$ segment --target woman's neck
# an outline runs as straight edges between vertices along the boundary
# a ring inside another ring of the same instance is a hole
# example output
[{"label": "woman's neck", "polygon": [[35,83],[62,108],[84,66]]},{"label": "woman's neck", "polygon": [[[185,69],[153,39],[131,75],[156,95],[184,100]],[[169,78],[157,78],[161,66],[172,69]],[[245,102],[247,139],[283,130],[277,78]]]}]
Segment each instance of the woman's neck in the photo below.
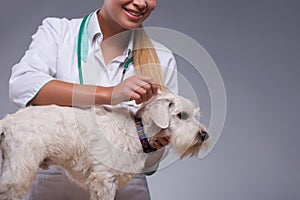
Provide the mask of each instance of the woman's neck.
[{"label": "woman's neck", "polygon": [[113,36],[122,32],[126,31],[126,29],[125,29],[118,24],[113,20],[108,17],[109,16],[106,12],[105,9],[101,9],[97,14],[99,25],[100,28],[103,35],[103,40],[105,40]]},{"label": "woman's neck", "polygon": [[104,17],[108,15],[106,15],[105,11],[101,10],[97,13],[99,25],[103,36],[103,39],[101,43],[101,47],[104,59],[106,64],[108,64],[111,60],[120,55],[121,55],[128,46],[129,41],[131,36],[131,31],[125,29],[121,27],[117,24],[112,21],[109,17]]}]

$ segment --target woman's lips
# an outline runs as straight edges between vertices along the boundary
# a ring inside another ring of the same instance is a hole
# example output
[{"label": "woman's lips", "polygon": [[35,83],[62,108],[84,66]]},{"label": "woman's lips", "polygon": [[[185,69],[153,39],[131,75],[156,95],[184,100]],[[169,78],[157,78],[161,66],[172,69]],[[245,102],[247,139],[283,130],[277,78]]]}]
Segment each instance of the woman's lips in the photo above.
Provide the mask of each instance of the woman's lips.
[{"label": "woman's lips", "polygon": [[139,11],[139,12],[125,8],[123,8],[125,12],[129,15],[129,17],[136,19],[142,18],[145,12],[146,11],[141,11],[143,12]]}]

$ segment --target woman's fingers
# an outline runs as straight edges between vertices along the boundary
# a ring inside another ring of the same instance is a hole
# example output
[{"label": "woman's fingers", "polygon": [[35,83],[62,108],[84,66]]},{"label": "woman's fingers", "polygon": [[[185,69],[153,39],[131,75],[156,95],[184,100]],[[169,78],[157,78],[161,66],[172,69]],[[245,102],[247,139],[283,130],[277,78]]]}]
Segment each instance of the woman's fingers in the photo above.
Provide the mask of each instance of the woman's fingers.
[{"label": "woman's fingers", "polygon": [[165,130],[161,130],[158,134],[157,136],[156,134],[154,141],[151,145],[152,146],[156,148],[156,149],[160,149],[166,146],[170,143],[170,135],[167,129],[163,129]]},{"label": "woman's fingers", "polygon": [[135,75],[135,76],[130,77],[119,84],[115,87],[114,91],[113,98],[112,97],[114,104],[116,104],[122,102],[122,101],[135,100],[137,104],[147,101],[154,95],[157,94],[158,86],[154,82],[152,78],[150,77],[139,76]]},{"label": "woman's fingers", "polygon": [[150,77],[138,77],[137,75],[136,79],[134,79],[131,86],[132,92],[135,92],[131,95],[131,99],[136,101],[138,104],[146,101],[150,99],[153,95],[157,93],[157,84],[154,83],[152,78]]},{"label": "woman's fingers", "polygon": [[160,149],[168,145],[169,143],[169,139],[165,138],[160,138],[162,139],[158,139],[154,141],[154,146],[156,149]]}]

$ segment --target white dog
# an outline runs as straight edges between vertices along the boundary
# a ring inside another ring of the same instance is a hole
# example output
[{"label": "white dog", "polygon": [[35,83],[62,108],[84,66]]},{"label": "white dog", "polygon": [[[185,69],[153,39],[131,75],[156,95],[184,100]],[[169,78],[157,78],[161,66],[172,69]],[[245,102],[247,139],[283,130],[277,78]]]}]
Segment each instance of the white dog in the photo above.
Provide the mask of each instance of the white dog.
[{"label": "white dog", "polygon": [[[63,166],[71,180],[90,192],[92,200],[114,200],[116,189],[125,185],[135,176],[142,172],[148,154],[144,153],[141,141],[147,149],[147,138],[151,138],[163,129],[168,129],[170,136],[170,143],[175,151],[181,157],[196,156],[207,142],[208,135],[206,129],[194,118],[199,110],[187,99],[170,94],[159,94],[146,103],[134,114],[126,108],[119,106],[96,106],[89,108],[80,108],[52,106],[36,106],[28,107],[8,116],[0,121],[0,142],[3,159],[0,182],[0,200],[21,200],[29,190],[38,171],[39,167],[46,168],[50,165],[55,164]],[[135,119],[142,119],[143,126],[139,122],[135,123]],[[144,132],[147,136],[146,140]]]}]

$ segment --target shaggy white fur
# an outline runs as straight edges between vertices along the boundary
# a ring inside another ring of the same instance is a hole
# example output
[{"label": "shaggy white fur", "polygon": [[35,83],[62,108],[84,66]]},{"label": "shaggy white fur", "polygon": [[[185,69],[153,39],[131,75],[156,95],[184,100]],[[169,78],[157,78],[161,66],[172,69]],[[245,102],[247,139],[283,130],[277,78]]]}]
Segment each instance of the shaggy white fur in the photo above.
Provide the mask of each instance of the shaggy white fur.
[{"label": "shaggy white fur", "polygon": [[171,136],[170,143],[181,158],[199,154],[200,148],[206,145],[208,136],[206,129],[194,117],[198,110],[188,99],[170,94],[159,94],[146,103],[135,113],[130,112],[127,108],[116,106],[96,106],[89,108],[83,108],[61,107],[53,105],[49,106],[38,106],[28,107],[6,117],[0,121],[0,143],[3,160],[0,181],[0,200],[21,200],[29,190],[37,173],[39,168],[46,168],[50,165],[55,164],[63,166],[71,180],[90,192],[92,200],[114,200],[116,189],[125,185],[136,175],[143,172],[144,165],[148,154],[143,153],[142,147],[138,138],[134,118],[138,117],[142,118],[146,135],[151,140],[162,129],[168,129]]}]

